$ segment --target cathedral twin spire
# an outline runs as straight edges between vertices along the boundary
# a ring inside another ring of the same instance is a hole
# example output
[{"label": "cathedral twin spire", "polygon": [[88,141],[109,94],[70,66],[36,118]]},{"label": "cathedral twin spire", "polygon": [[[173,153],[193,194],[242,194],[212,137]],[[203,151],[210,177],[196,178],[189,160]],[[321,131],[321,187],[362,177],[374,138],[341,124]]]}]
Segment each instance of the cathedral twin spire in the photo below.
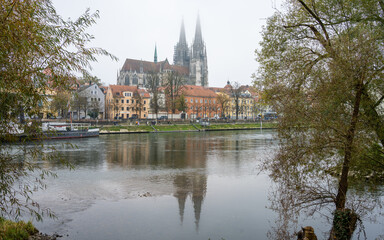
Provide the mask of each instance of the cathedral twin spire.
[{"label": "cathedral twin spire", "polygon": [[201,86],[208,86],[208,75],[207,60],[205,44],[203,40],[200,21],[200,17],[198,14],[196,25],[195,33],[195,37],[190,49],[187,45],[185,33],[184,20],[182,20],[179,41],[176,45],[174,51],[174,65],[180,65],[178,66],[188,67],[190,72],[189,76],[190,84]]}]

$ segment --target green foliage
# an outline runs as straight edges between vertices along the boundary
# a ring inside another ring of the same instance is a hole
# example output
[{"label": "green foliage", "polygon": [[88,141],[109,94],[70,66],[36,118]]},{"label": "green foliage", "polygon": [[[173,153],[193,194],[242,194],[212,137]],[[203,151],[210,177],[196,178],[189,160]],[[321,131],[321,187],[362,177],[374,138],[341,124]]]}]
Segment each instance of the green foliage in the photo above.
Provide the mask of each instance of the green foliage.
[{"label": "green foliage", "polygon": [[[69,98],[61,98],[61,94],[72,88],[77,74],[86,73],[89,68],[91,62],[96,60],[96,55],[107,55],[113,59],[117,59],[106,51],[99,48],[87,47],[94,37],[85,31],[94,24],[99,15],[88,10],[74,21],[70,20],[64,20],[56,12],[51,0],[32,0],[18,1],[0,0],[0,80],[0,140],[0,215],[9,218],[17,218],[22,215],[29,214],[33,215],[37,220],[41,220],[43,216],[53,216],[49,209],[42,208],[31,198],[33,191],[45,188],[44,179],[55,174],[40,168],[38,161],[47,161],[58,156],[54,153],[54,149],[44,149],[43,142],[31,143],[26,147],[24,142],[18,142],[18,138],[15,134],[15,128],[34,135],[27,135],[43,139],[42,131],[36,122],[22,123],[23,116],[33,117],[38,115],[42,103],[47,101],[47,95],[53,92],[59,93],[60,99],[55,100],[62,115],[66,114],[66,108]],[[31,140],[27,137],[25,141]]]},{"label": "green foliage", "polygon": [[349,209],[344,209],[342,210],[337,210],[334,212],[333,227],[335,234],[334,234],[337,240],[346,240],[350,239],[356,227],[356,225],[358,218],[357,214],[352,211]]},{"label": "green foliage", "polygon": [[187,105],[186,100],[184,94],[181,94],[176,101],[177,101],[176,104],[177,110],[181,112],[183,112],[187,110],[188,108],[188,103]]},{"label": "green foliage", "polygon": [[91,110],[88,114],[92,119],[96,119],[98,117],[99,113],[98,109],[95,109]]},{"label": "green foliage", "polygon": [[[354,209],[361,214],[371,214],[371,207],[378,203],[376,198],[365,198],[363,194],[348,191],[350,180],[365,181],[364,174],[375,174],[382,163],[381,153],[384,141],[384,118],[380,105],[384,98],[383,73],[381,66],[384,59],[382,48],[384,32],[381,26],[384,21],[384,4],[377,0],[344,0],[340,1],[328,0],[307,1],[303,0],[286,1],[285,9],[276,13],[268,19],[267,24],[262,33],[263,37],[260,50],[256,52],[260,67],[255,79],[255,85],[264,91],[265,100],[280,114],[278,129],[280,144],[278,151],[274,158],[265,161],[264,168],[276,182],[277,187],[272,207],[282,214],[282,219],[293,218],[301,211],[307,211],[310,215],[321,208]],[[347,194],[354,194],[353,198]]]},{"label": "green foliage", "polygon": [[37,229],[33,226],[31,222],[26,223],[22,221],[17,222],[13,222],[9,220],[3,219],[5,218],[0,218],[0,239],[7,240],[12,240],[16,239],[23,240],[27,240],[29,236],[38,233]]}]

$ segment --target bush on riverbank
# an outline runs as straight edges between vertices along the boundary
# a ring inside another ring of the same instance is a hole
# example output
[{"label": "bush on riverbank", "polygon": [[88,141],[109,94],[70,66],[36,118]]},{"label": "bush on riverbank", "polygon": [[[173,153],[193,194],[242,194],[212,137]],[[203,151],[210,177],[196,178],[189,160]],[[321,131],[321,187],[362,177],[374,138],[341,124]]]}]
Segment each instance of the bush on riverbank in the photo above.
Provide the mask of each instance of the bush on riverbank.
[{"label": "bush on riverbank", "polygon": [[15,239],[26,240],[32,235],[36,234],[38,231],[32,224],[29,220],[28,224],[23,221],[15,222],[1,218],[0,219],[0,239],[5,240],[11,240]]}]

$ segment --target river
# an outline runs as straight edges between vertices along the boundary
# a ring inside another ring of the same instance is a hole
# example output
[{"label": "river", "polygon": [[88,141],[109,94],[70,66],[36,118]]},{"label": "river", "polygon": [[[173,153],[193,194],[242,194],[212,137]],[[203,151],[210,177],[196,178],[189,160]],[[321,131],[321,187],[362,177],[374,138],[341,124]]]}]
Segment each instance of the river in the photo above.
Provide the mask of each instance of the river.
[{"label": "river", "polygon": [[[181,133],[102,135],[98,138],[70,140],[78,148],[73,148],[63,145],[63,141],[46,141],[45,146],[54,147],[69,161],[76,167],[72,171],[58,162],[42,162],[43,167],[57,173],[58,177],[46,179],[48,189],[34,193],[34,198],[43,207],[51,208],[57,215],[57,220],[46,219],[41,223],[35,223],[38,229],[46,234],[58,233],[65,239],[81,240],[90,239],[158,239],[195,239],[214,240],[267,239],[267,234],[277,215],[267,208],[270,179],[264,174],[260,174],[258,166],[260,161],[273,155],[278,143],[273,139],[275,132],[268,130],[252,130],[248,131],[230,131],[197,133],[193,132]],[[367,230],[374,231],[376,235],[384,233],[384,227],[378,224],[366,225]],[[326,231],[316,219],[310,223]]]}]

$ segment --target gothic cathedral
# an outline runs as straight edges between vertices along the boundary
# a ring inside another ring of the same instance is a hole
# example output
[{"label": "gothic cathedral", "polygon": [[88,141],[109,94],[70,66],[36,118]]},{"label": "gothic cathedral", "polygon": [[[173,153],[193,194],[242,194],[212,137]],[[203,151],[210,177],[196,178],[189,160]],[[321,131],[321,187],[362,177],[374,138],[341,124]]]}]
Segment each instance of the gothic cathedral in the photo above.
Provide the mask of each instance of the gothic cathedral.
[{"label": "gothic cathedral", "polygon": [[179,41],[174,48],[173,65],[169,64],[168,60],[157,62],[157,49],[155,45],[155,53],[153,62],[131,59],[126,59],[124,64],[117,77],[117,85],[124,85],[146,87],[146,79],[148,74],[156,73],[160,75],[160,79],[169,71],[174,71],[181,75],[184,78],[187,85],[194,85],[208,87],[208,72],[206,48],[204,41],[203,41],[199,16],[198,16],[196,25],[195,36],[193,43],[189,49],[185,34],[184,22],[182,21],[180,36]]},{"label": "gothic cathedral", "polygon": [[186,41],[184,23],[182,20],[179,42],[176,44],[174,52],[174,65],[181,66],[185,67],[189,69],[189,81],[190,85],[194,85],[208,87],[208,71],[207,60],[206,47],[204,41],[203,41],[199,16],[198,16],[195,33],[195,37],[192,45],[190,50]]}]

